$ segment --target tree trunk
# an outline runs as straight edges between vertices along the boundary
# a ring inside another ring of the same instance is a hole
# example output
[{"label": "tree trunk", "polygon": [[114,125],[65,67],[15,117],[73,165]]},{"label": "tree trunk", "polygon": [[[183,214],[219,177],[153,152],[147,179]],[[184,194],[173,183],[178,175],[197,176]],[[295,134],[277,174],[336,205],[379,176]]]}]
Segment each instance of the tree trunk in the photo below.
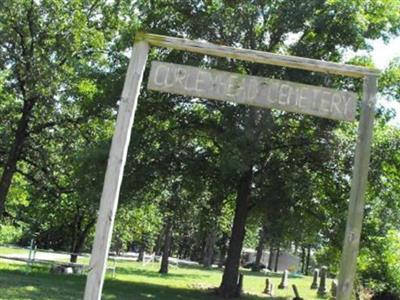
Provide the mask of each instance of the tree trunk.
[{"label": "tree trunk", "polygon": [[201,263],[206,267],[211,267],[214,261],[216,242],[217,242],[218,220],[220,217],[222,212],[223,202],[225,198],[225,192],[223,188],[213,191],[213,197],[210,198],[210,204],[209,208],[203,210],[203,219],[204,224],[202,225],[205,230],[205,237],[203,246],[202,251],[202,258]]},{"label": "tree trunk", "polygon": [[260,230],[259,237],[259,242],[257,248],[256,259],[254,264],[252,267],[252,271],[257,272],[261,270],[261,261],[264,248],[265,239],[266,235],[266,228],[264,227]]},{"label": "tree trunk", "polygon": [[171,249],[172,241],[172,221],[169,216],[166,223],[165,229],[164,236],[165,234],[163,249],[161,265],[159,272],[159,273],[163,274],[167,274],[168,273],[169,259]]},{"label": "tree trunk", "polygon": [[280,253],[280,249],[278,246],[276,253],[275,262],[275,266],[274,271],[276,272],[278,271],[279,259]]},{"label": "tree trunk", "polygon": [[164,233],[165,228],[164,230],[163,228],[162,232],[160,232],[157,238],[154,248],[154,253],[157,255],[161,255],[162,251],[161,248],[162,250],[162,245]]},{"label": "tree trunk", "polygon": [[309,275],[309,265],[310,265],[311,245],[308,245],[307,250],[307,255],[305,269],[305,275]]},{"label": "tree trunk", "polygon": [[70,256],[70,262],[73,263],[77,263],[77,261],[78,255],[76,253],[72,253]]},{"label": "tree trunk", "polygon": [[227,251],[227,249],[226,245],[221,245],[221,247],[219,249],[220,252],[219,257],[218,268],[222,268],[225,264],[225,259]]},{"label": "tree trunk", "polygon": [[81,253],[87,237],[91,228],[95,225],[96,219],[91,219],[84,228],[84,230],[79,233],[77,237],[73,243],[71,250],[70,261],[72,263],[76,263],[78,258],[78,254]]},{"label": "tree trunk", "polygon": [[191,248],[187,247],[184,250],[184,251],[182,255],[184,259],[192,257],[195,254],[191,253],[194,251]]},{"label": "tree trunk", "polygon": [[212,229],[207,235],[205,239],[205,243],[203,251],[203,255],[202,264],[205,267],[211,267],[213,262],[214,252],[214,248],[216,240],[216,231],[214,227],[214,225]]},{"label": "tree trunk", "polygon": [[184,242],[179,238],[181,237],[178,237],[178,241],[181,241],[178,243],[177,250],[177,257],[181,259],[183,255],[183,253],[185,249],[184,249],[185,247]]},{"label": "tree trunk", "polygon": [[229,246],[227,259],[221,284],[219,290],[219,294],[223,297],[227,298],[234,297],[236,291],[238,279],[239,267],[242,247],[245,234],[245,227],[248,214],[251,195],[251,188],[253,176],[252,167],[241,177],[239,184],[236,201],[236,205],[234,218]]},{"label": "tree trunk", "polygon": [[73,263],[77,263],[78,258],[78,254],[81,253],[84,243],[86,239],[86,235],[85,233],[81,233],[78,237],[76,242],[73,247],[72,252],[70,255],[70,262]]},{"label": "tree trunk", "polygon": [[139,262],[143,262],[144,258],[145,246],[143,240],[140,245],[139,250],[137,261]]},{"label": "tree trunk", "polygon": [[301,250],[301,273],[304,274],[305,274],[305,249],[302,245]]},{"label": "tree trunk", "polygon": [[28,125],[30,120],[31,114],[35,102],[33,99],[25,101],[22,110],[22,114],[18,124],[17,130],[16,130],[14,142],[8,154],[0,181],[0,215],[3,215],[5,212],[5,203],[12,181],[13,175],[15,174],[18,161],[20,158],[23,150],[24,144],[27,138],[28,134]]},{"label": "tree trunk", "polygon": [[76,249],[78,246],[78,241],[80,233],[82,222],[82,217],[80,213],[79,209],[77,206],[73,222],[69,225],[71,225],[70,228],[72,228],[71,232],[72,240],[70,248],[70,262],[72,263],[76,263],[77,261],[77,254]]},{"label": "tree trunk", "polygon": [[268,269],[272,271],[273,269],[273,258],[274,250],[272,245],[271,244],[269,251],[268,267]]}]

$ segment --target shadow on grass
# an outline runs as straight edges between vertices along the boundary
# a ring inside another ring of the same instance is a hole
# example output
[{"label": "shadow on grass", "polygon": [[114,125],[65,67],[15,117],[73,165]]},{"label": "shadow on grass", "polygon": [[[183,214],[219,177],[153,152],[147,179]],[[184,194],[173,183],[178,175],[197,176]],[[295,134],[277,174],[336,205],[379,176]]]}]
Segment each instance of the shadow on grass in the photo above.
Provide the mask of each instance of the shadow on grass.
[{"label": "shadow on grass", "polygon": [[[242,269],[239,271],[245,275],[249,275],[258,277],[271,278],[280,278],[282,277],[282,273],[270,272],[264,272],[260,271],[260,272],[253,271],[246,269]],[[288,274],[288,278],[292,279],[303,278],[308,276],[302,275],[294,275],[290,273]]]},{"label": "shadow on grass", "polygon": [[245,269],[241,269],[240,272],[241,273],[242,273],[245,275],[249,275],[257,277],[270,278],[281,278],[282,276],[282,274],[270,272],[267,273],[263,272],[257,272]]},{"label": "shadow on grass", "polygon": [[[0,299],[16,299],[47,300],[58,299],[63,300],[82,299],[86,276],[78,275],[58,275],[47,273],[42,270],[34,270],[29,273],[19,270],[14,270],[0,269]],[[146,300],[150,299],[171,300],[181,299],[184,300],[201,300],[203,299],[216,300],[222,299],[214,295],[211,291],[199,290],[188,288],[177,288],[160,285],[137,282],[123,281],[114,279],[112,280],[106,280],[102,299],[109,300]],[[240,299],[247,300],[258,300],[265,299],[265,297],[246,295]],[[267,298],[271,300],[284,300],[285,298]]]},{"label": "shadow on grass", "polygon": [[68,276],[64,275],[50,274],[48,270],[33,267],[30,271],[28,268],[17,270],[0,269],[0,299],[30,299],[34,300],[65,299],[81,299],[85,281],[85,277],[72,275]]},{"label": "shadow on grass", "polygon": [[179,264],[177,267],[181,269],[197,270],[202,271],[207,270],[205,271],[210,271],[223,272],[223,268],[209,267],[205,267],[202,265],[191,265]]},{"label": "shadow on grass", "polygon": [[147,270],[143,269],[139,269],[134,267],[117,267],[117,274],[143,276],[147,277],[163,279],[177,279],[181,278],[192,279],[196,279],[207,278],[208,276],[209,275],[199,274],[176,274],[173,269],[167,274],[161,274],[155,269],[151,269]]},{"label": "shadow on grass", "polygon": [[[209,290],[200,290],[192,288],[179,288],[153,284],[141,283],[135,283],[117,280],[111,280],[106,283],[102,298],[109,300],[114,299],[125,299],[142,300],[149,299],[172,300],[180,299],[187,300],[220,300],[223,299],[215,295],[213,291]],[[267,299],[264,297],[253,295],[245,295],[239,299],[246,300],[256,300]],[[276,298],[267,298],[271,300],[284,300],[287,298],[278,297]]]},{"label": "shadow on grass", "polygon": [[[191,270],[189,271],[197,270],[202,272],[204,271],[208,271],[220,273],[223,272],[223,268],[209,267],[205,267],[201,265],[195,265],[197,264],[192,265],[182,264],[175,265],[177,264],[172,264],[170,263],[169,267],[171,271],[176,270]],[[142,268],[139,266],[139,267],[136,265],[132,266],[135,268]],[[159,267],[159,263],[157,263],[157,266],[156,268],[158,271]],[[126,267],[126,265],[125,265],[121,267]]]}]

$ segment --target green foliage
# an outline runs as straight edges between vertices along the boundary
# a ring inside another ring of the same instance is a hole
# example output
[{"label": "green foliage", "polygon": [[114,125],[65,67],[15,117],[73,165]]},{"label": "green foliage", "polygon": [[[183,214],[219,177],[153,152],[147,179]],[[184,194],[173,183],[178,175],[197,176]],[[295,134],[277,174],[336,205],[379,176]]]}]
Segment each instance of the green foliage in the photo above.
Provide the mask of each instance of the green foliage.
[{"label": "green foliage", "polygon": [[338,276],[339,271],[339,267],[341,255],[341,251],[339,249],[327,246],[320,249],[318,251],[315,255],[317,262],[318,266],[327,266],[330,273],[337,274]]},{"label": "green foliage", "polygon": [[146,250],[151,251],[154,246],[155,239],[160,231],[162,222],[161,213],[156,205],[157,204],[145,204],[137,207],[130,205],[123,205],[119,207],[117,217],[116,217],[114,230],[111,248],[118,253],[128,250],[128,246],[133,242],[140,244],[144,244]]},{"label": "green foliage", "polygon": [[[117,4],[106,1],[67,1],[51,0],[41,1],[7,0],[0,3],[0,70],[0,112],[2,119],[0,126],[0,172],[8,159],[15,154],[15,161],[7,168],[14,171],[12,186],[7,197],[7,209],[9,214],[30,225],[26,238],[36,235],[39,246],[56,248],[80,253],[93,228],[101,192],[110,139],[112,135],[116,104],[120,95],[122,80],[120,73],[125,71],[127,59],[124,51],[131,41],[137,24],[135,15]],[[28,122],[20,135],[20,141],[16,138],[21,117]],[[121,46],[122,33],[131,37]],[[20,153],[15,153],[15,143],[19,143]]]},{"label": "green foliage", "polygon": [[400,56],[391,61],[388,68],[385,70],[379,79],[379,85],[381,93],[386,96],[390,100],[394,100],[399,101],[400,97]]},{"label": "green foliage", "polygon": [[385,237],[377,237],[371,238],[371,246],[361,252],[359,260],[360,277],[362,283],[365,288],[373,290],[375,294],[389,294],[396,297],[400,297],[400,263],[399,259],[400,255],[400,231],[396,230],[389,230]]},{"label": "green foliage", "polygon": [[22,226],[9,223],[4,223],[0,225],[0,244],[15,244],[19,242],[22,237],[24,233],[24,229]]},{"label": "green foliage", "polygon": [[246,233],[244,243],[244,247],[254,249],[256,249],[258,242],[259,237],[258,228],[257,224],[252,223],[248,223],[246,227]]},{"label": "green foliage", "polygon": [[25,177],[20,174],[16,174],[13,179],[13,184],[9,193],[7,206],[10,211],[14,213],[15,213],[18,208],[22,208],[28,206],[30,202],[30,195],[29,191],[30,185],[29,181],[27,181]]}]

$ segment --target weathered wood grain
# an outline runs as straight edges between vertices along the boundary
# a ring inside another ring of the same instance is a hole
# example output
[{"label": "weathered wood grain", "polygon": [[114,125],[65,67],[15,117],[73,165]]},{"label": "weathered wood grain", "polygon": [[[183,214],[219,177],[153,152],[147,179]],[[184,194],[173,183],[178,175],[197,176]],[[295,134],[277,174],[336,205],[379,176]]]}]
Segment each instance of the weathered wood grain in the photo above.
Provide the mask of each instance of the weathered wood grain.
[{"label": "weathered wood grain", "polygon": [[115,130],[110,151],[100,204],[99,214],[96,226],[96,233],[89,265],[89,271],[86,283],[84,298],[86,300],[100,300],[111,239],[114,220],[118,202],[119,194],[127,152],[131,134],[131,129],[133,122],[139,93],[149,49],[148,43],[144,41],[138,41],[134,45],[122,93]]},{"label": "weathered wood grain", "polygon": [[274,108],[292,112],[307,114],[338,120],[353,121],[355,117],[357,98],[355,93],[296,83],[292,82],[245,75],[211,69],[203,69],[189,66],[153,61],[148,82],[148,89],[177,94],[219,100],[228,101],[267,108]]},{"label": "weathered wood grain", "polygon": [[337,74],[361,78],[367,75],[377,75],[379,70],[371,68],[330,62],[307,58],[292,56],[282,55],[254,50],[244,49],[218,45],[204,41],[198,41],[180,38],[159,35],[147,33],[140,33],[139,36],[149,42],[150,45],[188,51],[213,56],[230,58],[265,64],[275,65],[306,70],[332,74]]},{"label": "weathered wood grain", "polygon": [[369,76],[364,79],[364,99],[362,105],[354,164],[349,207],[344,243],[341,262],[337,295],[337,300],[350,300],[356,271],[357,261],[364,209],[364,199],[367,183],[371,145],[377,88],[377,80],[376,76]]}]

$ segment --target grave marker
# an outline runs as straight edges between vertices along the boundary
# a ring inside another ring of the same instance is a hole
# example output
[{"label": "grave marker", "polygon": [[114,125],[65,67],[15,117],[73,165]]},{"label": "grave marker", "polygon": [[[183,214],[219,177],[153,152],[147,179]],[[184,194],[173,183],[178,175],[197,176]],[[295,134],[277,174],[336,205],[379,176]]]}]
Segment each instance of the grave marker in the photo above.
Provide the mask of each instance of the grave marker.
[{"label": "grave marker", "polygon": [[265,288],[263,293],[269,295],[269,296],[273,296],[273,283],[271,282],[270,281],[268,277],[265,282]]},{"label": "grave marker", "polygon": [[313,281],[311,287],[311,289],[317,289],[318,287],[319,270],[320,269],[315,268],[317,269],[314,269],[313,276]]},{"label": "grave marker", "polygon": [[235,294],[236,294],[237,297],[240,297],[243,293],[243,283],[244,275],[240,273],[238,279],[238,281]]},{"label": "grave marker", "polygon": [[288,287],[288,270],[285,270],[282,274],[282,276],[280,284],[279,283],[278,289],[284,289]]},{"label": "grave marker", "polygon": [[332,279],[331,286],[331,295],[333,299],[336,299],[337,293],[337,281],[335,278],[333,281]]},{"label": "grave marker", "polygon": [[268,294],[269,294],[269,287],[270,285],[269,278],[266,278],[265,283],[265,288],[263,292],[263,293]]},{"label": "grave marker", "polygon": [[326,268],[325,266],[321,268],[320,279],[319,287],[318,290],[317,294],[320,296],[325,296],[327,293],[327,285],[326,287],[327,281],[327,266]]},{"label": "grave marker", "polygon": [[292,286],[294,294],[295,294],[295,297],[291,300],[305,300],[301,297],[300,296],[300,295],[298,291],[297,287],[294,283]]}]

